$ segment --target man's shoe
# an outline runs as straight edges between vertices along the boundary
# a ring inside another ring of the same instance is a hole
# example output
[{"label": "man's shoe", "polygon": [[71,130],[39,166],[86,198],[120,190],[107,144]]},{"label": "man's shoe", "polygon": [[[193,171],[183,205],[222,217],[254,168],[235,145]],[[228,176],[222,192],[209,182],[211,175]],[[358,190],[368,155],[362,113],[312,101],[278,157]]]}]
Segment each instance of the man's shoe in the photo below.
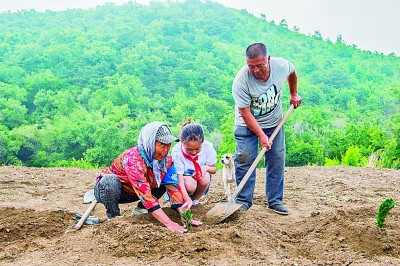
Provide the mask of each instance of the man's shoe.
[{"label": "man's shoe", "polygon": [[281,204],[275,204],[277,205],[269,206],[268,208],[276,213],[280,214],[281,215],[288,215],[289,213],[289,211]]},{"label": "man's shoe", "polygon": [[144,208],[135,207],[132,213],[132,215],[137,216],[135,215],[140,215],[148,213],[148,210]]}]

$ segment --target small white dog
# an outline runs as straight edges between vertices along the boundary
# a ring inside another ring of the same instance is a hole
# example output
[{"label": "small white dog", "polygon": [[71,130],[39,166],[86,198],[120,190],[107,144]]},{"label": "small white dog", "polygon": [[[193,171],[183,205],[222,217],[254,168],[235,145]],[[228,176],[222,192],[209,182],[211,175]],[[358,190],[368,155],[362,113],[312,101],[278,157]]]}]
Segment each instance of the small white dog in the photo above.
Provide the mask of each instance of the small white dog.
[{"label": "small white dog", "polygon": [[226,197],[227,195],[228,200],[230,200],[231,196],[230,187],[229,183],[232,182],[234,183],[234,187],[236,187],[236,179],[235,172],[234,159],[232,154],[224,154],[221,158],[221,162],[223,166],[222,172],[222,176],[223,188],[224,186]]}]

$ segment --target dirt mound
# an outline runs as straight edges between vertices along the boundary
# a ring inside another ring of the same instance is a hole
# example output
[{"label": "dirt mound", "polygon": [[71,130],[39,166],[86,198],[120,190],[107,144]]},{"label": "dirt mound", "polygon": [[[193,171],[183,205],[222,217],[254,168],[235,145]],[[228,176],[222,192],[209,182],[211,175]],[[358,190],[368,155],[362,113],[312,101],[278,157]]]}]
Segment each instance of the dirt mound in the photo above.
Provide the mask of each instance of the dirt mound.
[{"label": "dirt mound", "polygon": [[[225,197],[218,172],[213,179],[210,198],[203,204],[192,209],[195,218],[204,221],[203,225],[186,234],[179,234],[168,231],[149,214],[138,216],[130,216],[135,203],[121,205],[123,218],[106,222],[104,205],[98,203],[92,214],[100,217],[101,223],[96,226],[85,226],[75,231],[73,218],[76,212],[84,212],[89,205],[82,204],[83,194],[91,188],[99,171],[57,168],[1,167],[0,186],[0,265],[167,265],[171,264],[188,265],[367,265],[400,265],[400,209],[397,204],[389,213],[383,229],[377,228],[375,219],[380,203],[389,196],[399,203],[400,171],[384,169],[341,167],[312,167],[286,168],[284,201],[290,212],[290,216],[280,216],[265,209],[264,171],[259,169],[254,205],[245,215],[217,224],[210,223],[205,213]],[[173,220],[178,221],[180,217],[163,202],[163,209]]]}]

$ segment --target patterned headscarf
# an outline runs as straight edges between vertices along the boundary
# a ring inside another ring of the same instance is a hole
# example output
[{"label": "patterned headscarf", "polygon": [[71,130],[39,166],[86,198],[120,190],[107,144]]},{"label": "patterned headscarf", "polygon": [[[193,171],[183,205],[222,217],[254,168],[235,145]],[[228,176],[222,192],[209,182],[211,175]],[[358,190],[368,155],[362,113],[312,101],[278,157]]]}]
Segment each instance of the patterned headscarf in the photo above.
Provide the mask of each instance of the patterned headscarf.
[{"label": "patterned headscarf", "polygon": [[138,140],[138,146],[140,154],[146,163],[148,167],[152,168],[157,182],[157,186],[159,187],[161,182],[160,171],[166,172],[166,156],[162,161],[158,161],[154,159],[155,149],[156,135],[159,128],[163,126],[168,126],[164,123],[160,122],[152,122],[142,127]]}]

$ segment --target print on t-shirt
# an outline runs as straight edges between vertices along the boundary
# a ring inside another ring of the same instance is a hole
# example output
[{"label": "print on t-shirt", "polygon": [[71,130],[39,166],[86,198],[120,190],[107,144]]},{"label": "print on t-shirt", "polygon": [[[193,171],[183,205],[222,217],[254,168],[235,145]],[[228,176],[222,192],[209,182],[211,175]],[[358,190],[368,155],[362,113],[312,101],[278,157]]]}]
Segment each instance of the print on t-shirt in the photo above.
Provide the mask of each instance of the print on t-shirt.
[{"label": "print on t-shirt", "polygon": [[274,110],[277,104],[279,99],[279,95],[278,95],[276,86],[273,84],[270,88],[266,90],[266,92],[262,94],[257,98],[256,97],[252,98],[250,107],[252,111],[254,116],[263,116],[269,113],[273,110]]}]

